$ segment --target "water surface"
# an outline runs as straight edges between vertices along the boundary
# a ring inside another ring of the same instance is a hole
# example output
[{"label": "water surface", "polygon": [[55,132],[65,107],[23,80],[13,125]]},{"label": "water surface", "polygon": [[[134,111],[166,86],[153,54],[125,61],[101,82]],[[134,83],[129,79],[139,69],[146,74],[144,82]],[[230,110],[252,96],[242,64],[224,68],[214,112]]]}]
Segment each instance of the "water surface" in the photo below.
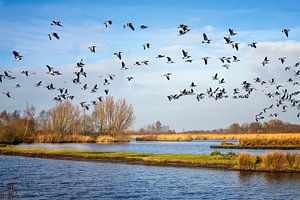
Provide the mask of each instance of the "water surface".
[{"label": "water surface", "polygon": [[[64,149],[70,149],[93,150],[100,150],[124,152],[143,152],[148,153],[171,154],[208,154],[214,151],[220,151],[221,153],[236,152],[234,153],[246,152],[256,154],[261,154],[276,150],[269,150],[247,149],[210,149],[210,145],[218,145],[223,141],[219,140],[196,140],[194,141],[184,141],[176,142],[178,141],[171,142],[167,141],[131,141],[130,143],[110,144],[80,144],[76,143],[58,144],[26,144],[16,145],[19,147],[37,148]],[[291,152],[295,151],[300,152],[300,150],[280,150],[283,151],[287,151]],[[234,139],[228,142],[237,143]]]},{"label": "water surface", "polygon": [[135,165],[94,162],[75,161],[20,157],[18,156],[0,156],[0,188],[4,188],[10,180],[13,182],[16,193],[16,199],[23,199],[27,200],[38,199],[129,199],[222,199],[226,200],[231,199],[300,199],[300,174],[292,173],[243,173],[236,171],[230,171],[210,169],[194,168],[166,167]]}]

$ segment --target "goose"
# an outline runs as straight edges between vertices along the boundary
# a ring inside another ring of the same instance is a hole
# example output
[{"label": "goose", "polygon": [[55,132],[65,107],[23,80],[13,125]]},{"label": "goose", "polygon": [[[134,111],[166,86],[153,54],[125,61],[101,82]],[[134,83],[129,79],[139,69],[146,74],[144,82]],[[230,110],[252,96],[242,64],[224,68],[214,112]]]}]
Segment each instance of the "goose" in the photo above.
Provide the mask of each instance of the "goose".
[{"label": "goose", "polygon": [[202,57],[203,61],[204,59],[204,64],[207,65],[208,63],[208,61],[209,57]]},{"label": "goose", "polygon": [[147,29],[149,27],[145,25],[141,25],[140,28],[143,29]]},{"label": "goose", "polygon": [[170,63],[175,63],[173,62],[171,57],[167,57],[167,63],[172,64]]},{"label": "goose", "polygon": [[194,82],[192,82],[190,86],[191,87],[196,87],[197,85],[196,86]]},{"label": "goose", "polygon": [[124,70],[128,69],[123,61],[121,63],[121,69]]},{"label": "goose", "polygon": [[58,26],[62,27],[62,25],[60,21],[52,21],[51,24],[51,26]]},{"label": "goose", "polygon": [[129,22],[127,24],[126,22],[123,26],[123,28],[129,27],[133,32],[135,29],[133,25],[133,23]]},{"label": "goose", "polygon": [[212,80],[218,80],[218,73],[216,73],[212,78]]},{"label": "goose", "polygon": [[40,87],[42,85],[42,81],[40,81],[34,85],[36,86],[34,87]]},{"label": "goose", "polygon": [[158,54],[160,55],[156,56],[156,58],[162,58],[166,56],[164,55]]},{"label": "goose", "polygon": [[147,50],[145,49],[150,48],[150,43],[146,43],[142,45],[144,50]]},{"label": "goose", "polygon": [[281,31],[285,34],[286,37],[290,36],[289,35],[289,31],[291,30],[286,28]]},{"label": "goose", "polygon": [[232,44],[234,42],[232,41],[231,41],[230,37],[224,37],[225,41],[225,44]]},{"label": "goose", "polygon": [[12,52],[15,58],[15,60],[19,61],[22,60],[23,55],[22,57],[20,54],[20,52],[14,51]]},{"label": "goose", "polygon": [[183,55],[182,59],[187,59],[191,57],[189,56],[187,51],[183,50],[182,51]]},{"label": "goose", "polygon": [[97,52],[96,51],[96,46],[94,45],[90,46],[87,48],[93,53]]},{"label": "goose", "polygon": [[209,40],[207,36],[204,32],[203,35],[203,39],[202,43],[210,43],[211,42],[210,38]]},{"label": "goose", "polygon": [[170,80],[170,75],[172,75],[172,73],[167,73],[162,76],[164,76],[168,79],[166,80]]},{"label": "goose", "polygon": [[120,61],[121,59],[122,55],[121,55],[123,52],[118,51],[120,52],[115,52],[114,55],[116,55],[119,59]]},{"label": "goose", "polygon": [[30,73],[26,70],[24,70],[20,73],[25,74],[26,77],[28,77],[28,73]]},{"label": "goose", "polygon": [[256,46],[257,42],[253,42],[247,45],[253,48],[257,48],[257,44]]},{"label": "goose", "polygon": [[109,25],[112,25],[112,20],[108,20],[103,23],[106,28],[108,28]]},{"label": "goose", "polygon": [[107,96],[109,93],[109,89],[105,89],[104,91]]},{"label": "goose", "polygon": [[233,56],[233,62],[239,62],[240,60],[236,57],[238,56]]},{"label": "goose", "polygon": [[3,94],[4,94],[9,98],[11,98],[11,96],[10,92],[3,92]]},{"label": "goose", "polygon": [[284,64],[286,57],[279,57],[281,58],[277,58],[280,60],[281,64]]},{"label": "goose", "polygon": [[52,32],[48,34],[49,40],[52,40],[52,37],[56,38],[58,41],[60,38],[58,34],[59,33],[54,32]]},{"label": "goose", "polygon": [[232,36],[236,35],[238,33],[234,32],[234,30],[230,28],[227,30],[229,31],[229,35]]},{"label": "goose", "polygon": [[131,77],[127,77],[127,80],[130,81],[134,78],[130,76]]}]

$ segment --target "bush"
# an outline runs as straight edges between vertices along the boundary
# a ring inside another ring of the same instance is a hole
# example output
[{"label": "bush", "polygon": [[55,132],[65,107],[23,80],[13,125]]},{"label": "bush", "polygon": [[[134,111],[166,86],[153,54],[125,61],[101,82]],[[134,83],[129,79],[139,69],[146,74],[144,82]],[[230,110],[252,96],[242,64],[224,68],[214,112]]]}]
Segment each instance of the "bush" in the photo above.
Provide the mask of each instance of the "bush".
[{"label": "bush", "polygon": [[212,151],[210,155],[213,156],[218,156],[223,155],[218,151],[213,151],[213,153]]},{"label": "bush", "polygon": [[291,153],[289,151],[286,155],[287,159],[287,162],[290,168],[295,169],[300,169],[300,153],[294,152],[296,153]]},{"label": "bush", "polygon": [[254,169],[255,167],[255,163],[256,165],[257,160],[256,156],[246,153],[242,153],[244,152],[240,153],[237,159],[239,169],[246,170]]}]

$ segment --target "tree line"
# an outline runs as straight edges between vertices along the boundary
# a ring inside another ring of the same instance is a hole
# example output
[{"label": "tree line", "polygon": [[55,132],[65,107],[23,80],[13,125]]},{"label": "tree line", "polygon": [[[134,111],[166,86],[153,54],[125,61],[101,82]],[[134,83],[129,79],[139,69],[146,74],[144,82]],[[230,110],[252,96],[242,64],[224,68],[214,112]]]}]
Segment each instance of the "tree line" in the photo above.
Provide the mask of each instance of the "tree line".
[{"label": "tree line", "polygon": [[88,114],[86,109],[76,106],[69,101],[59,102],[52,108],[42,111],[35,117],[35,113],[36,110],[34,106],[29,106],[28,105],[22,116],[20,111],[8,112],[3,110],[0,114],[0,142],[5,143],[10,143],[31,142],[38,135],[44,134],[57,135],[93,135],[91,136],[107,135],[115,137],[124,133],[134,122],[135,118],[132,105],[128,104],[125,99],[114,100],[114,98],[108,95],[102,102],[98,102],[93,108],[92,113]]}]

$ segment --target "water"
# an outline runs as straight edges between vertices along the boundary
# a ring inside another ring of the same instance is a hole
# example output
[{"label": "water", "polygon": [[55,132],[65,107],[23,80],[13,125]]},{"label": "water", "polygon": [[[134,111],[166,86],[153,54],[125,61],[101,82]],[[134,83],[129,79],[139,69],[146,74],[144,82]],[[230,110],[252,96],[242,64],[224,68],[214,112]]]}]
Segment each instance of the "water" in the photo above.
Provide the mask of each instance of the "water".
[{"label": "water", "polygon": [[23,199],[27,200],[38,199],[147,199],[235,199],[300,199],[300,174],[284,173],[253,173],[195,168],[185,168],[163,167],[107,163],[59,160],[20,157],[16,156],[0,156],[0,187],[7,184],[11,180],[17,193],[15,199]]},{"label": "water", "polygon": [[[210,145],[218,145],[223,141],[219,140],[196,140],[194,141],[171,142],[149,141],[131,141],[130,143],[112,144],[76,144],[72,143],[66,144],[25,144],[17,145],[18,147],[39,148],[48,148],[71,149],[98,150],[114,151],[131,152],[161,153],[164,154],[208,154],[214,151],[220,151],[221,153],[236,152],[234,153],[246,152],[256,154],[261,154],[275,150],[267,150],[245,149],[210,149]],[[287,150],[291,152],[296,151],[300,152],[299,150]],[[233,143],[237,143],[237,141],[231,140],[233,141],[228,141]]]}]

